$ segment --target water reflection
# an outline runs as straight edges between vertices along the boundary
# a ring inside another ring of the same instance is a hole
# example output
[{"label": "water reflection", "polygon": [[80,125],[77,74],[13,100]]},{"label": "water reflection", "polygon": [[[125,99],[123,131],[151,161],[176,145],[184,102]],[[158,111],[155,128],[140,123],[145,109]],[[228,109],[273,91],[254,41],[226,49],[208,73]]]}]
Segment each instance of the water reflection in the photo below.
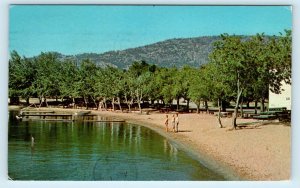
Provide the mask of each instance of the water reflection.
[{"label": "water reflection", "polygon": [[[209,170],[180,150],[166,139],[153,131],[144,127],[131,124],[112,122],[58,122],[30,121],[18,122],[10,118],[9,127],[8,166],[9,176],[14,179],[23,180],[219,180],[224,178]],[[30,142],[30,153],[28,153],[28,145]]]},{"label": "water reflection", "polygon": [[177,157],[178,151],[177,147],[176,147],[167,141],[167,139],[164,139],[164,153],[170,157],[171,161],[176,162],[177,162]]},{"label": "water reflection", "polygon": [[33,157],[34,151],[34,138],[31,134],[31,159]]}]

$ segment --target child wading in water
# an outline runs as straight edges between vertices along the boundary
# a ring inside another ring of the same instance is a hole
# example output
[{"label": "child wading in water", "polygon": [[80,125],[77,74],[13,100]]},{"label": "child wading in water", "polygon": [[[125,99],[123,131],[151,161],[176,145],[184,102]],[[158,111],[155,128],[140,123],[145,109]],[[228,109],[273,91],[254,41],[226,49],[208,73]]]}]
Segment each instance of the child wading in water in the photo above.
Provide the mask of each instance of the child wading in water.
[{"label": "child wading in water", "polygon": [[166,128],[166,132],[168,132],[168,121],[169,123],[168,115],[166,115],[165,124]]}]

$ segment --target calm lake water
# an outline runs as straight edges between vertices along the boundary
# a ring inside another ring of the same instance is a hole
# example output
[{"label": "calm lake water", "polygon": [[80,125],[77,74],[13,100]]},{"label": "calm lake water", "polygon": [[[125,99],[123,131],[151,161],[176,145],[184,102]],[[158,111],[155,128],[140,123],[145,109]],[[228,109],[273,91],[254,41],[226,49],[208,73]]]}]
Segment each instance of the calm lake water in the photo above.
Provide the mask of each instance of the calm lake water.
[{"label": "calm lake water", "polygon": [[[224,180],[223,177],[203,166],[201,163],[157,133],[145,127],[126,123],[76,122],[24,121],[19,121],[15,119],[16,111],[9,111],[8,154],[8,176],[15,180],[162,180]],[[34,144],[31,140],[31,134],[34,138]]]}]

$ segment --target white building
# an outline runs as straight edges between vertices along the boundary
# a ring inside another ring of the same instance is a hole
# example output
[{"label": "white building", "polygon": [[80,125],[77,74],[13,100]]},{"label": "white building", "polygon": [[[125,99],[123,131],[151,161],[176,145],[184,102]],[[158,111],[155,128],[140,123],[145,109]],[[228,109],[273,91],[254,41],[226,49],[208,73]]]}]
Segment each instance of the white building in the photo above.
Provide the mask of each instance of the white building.
[{"label": "white building", "polygon": [[291,98],[292,100],[291,94],[292,86],[288,84],[286,84],[283,80],[281,88],[281,94],[277,94],[273,93],[269,90],[269,108],[285,107],[288,109],[286,110],[291,110],[291,102],[292,104]]}]

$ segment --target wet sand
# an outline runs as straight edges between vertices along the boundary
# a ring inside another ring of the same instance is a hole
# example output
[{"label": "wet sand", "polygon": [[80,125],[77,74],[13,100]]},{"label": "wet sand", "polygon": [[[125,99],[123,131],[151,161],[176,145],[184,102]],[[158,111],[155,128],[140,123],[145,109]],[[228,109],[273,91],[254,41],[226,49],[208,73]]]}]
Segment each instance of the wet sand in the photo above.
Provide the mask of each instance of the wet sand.
[{"label": "wet sand", "polygon": [[[286,180],[290,179],[291,160],[291,127],[275,121],[269,122],[258,122],[252,119],[237,119],[237,123],[257,122],[243,127],[236,130],[230,130],[231,118],[222,117],[223,128],[219,128],[217,124],[217,117],[213,115],[204,113],[196,114],[179,114],[179,133],[166,132],[164,124],[165,114],[153,112],[148,115],[136,112],[126,113],[107,111],[92,111],[95,113],[104,116],[114,117],[119,119],[123,119],[130,123],[138,124],[149,127],[174,142],[181,147],[192,152],[197,157],[211,168],[223,174],[227,178],[233,180]],[[75,112],[83,110],[77,109],[69,109],[53,108],[50,110]]]}]

